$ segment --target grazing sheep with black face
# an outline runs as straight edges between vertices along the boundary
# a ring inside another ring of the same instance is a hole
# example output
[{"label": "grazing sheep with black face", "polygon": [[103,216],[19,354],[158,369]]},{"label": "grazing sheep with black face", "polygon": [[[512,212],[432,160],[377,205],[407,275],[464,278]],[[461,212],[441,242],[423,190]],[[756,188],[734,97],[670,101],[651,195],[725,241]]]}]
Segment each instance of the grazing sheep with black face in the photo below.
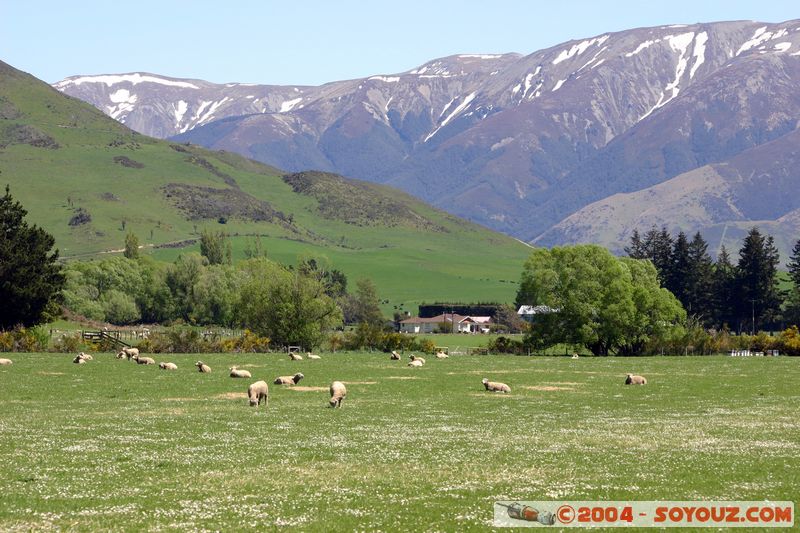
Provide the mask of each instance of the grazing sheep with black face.
[{"label": "grazing sheep with black face", "polygon": [[5,358],[0,358],[0,366],[9,366],[13,364],[12,360]]},{"label": "grazing sheep with black face", "polygon": [[176,364],[171,362],[161,362],[160,364],[159,362],[159,367],[163,370],[177,370],[177,367],[178,368]]},{"label": "grazing sheep with black face", "polygon": [[274,380],[274,384],[285,385],[296,385],[300,380],[304,378],[304,376],[302,373],[298,373],[293,376],[280,376]]},{"label": "grazing sheep with black face", "polygon": [[636,385],[644,385],[648,383],[645,377],[639,375],[627,374],[625,382],[626,386],[631,384]]},{"label": "grazing sheep with black face", "polygon": [[266,408],[268,405],[268,384],[263,380],[252,383],[248,388],[249,405],[257,407],[263,400]]},{"label": "grazing sheep with black face", "polygon": [[201,361],[196,361],[195,365],[200,373],[209,373],[211,372],[211,368],[209,366],[205,364]]},{"label": "grazing sheep with black face", "polygon": [[252,377],[250,372],[246,370],[240,370],[235,366],[230,368],[230,377],[235,378],[250,378]]},{"label": "grazing sheep with black face", "polygon": [[511,391],[510,387],[507,384],[499,382],[492,382],[485,378],[481,381],[487,391],[493,392],[497,392],[510,393]]},{"label": "grazing sheep with black face", "polygon": [[345,385],[339,381],[334,381],[330,386],[330,406],[334,408],[341,407],[341,404],[347,393]]}]

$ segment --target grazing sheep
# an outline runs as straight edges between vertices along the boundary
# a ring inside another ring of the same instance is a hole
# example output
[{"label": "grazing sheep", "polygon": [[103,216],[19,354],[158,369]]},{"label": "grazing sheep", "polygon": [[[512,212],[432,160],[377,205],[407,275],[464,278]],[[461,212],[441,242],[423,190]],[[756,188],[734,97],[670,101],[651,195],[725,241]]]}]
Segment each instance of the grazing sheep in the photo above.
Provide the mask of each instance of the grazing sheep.
[{"label": "grazing sheep", "polygon": [[313,360],[318,360],[322,358],[318,355],[311,353],[307,353],[306,356],[308,359]]},{"label": "grazing sheep", "polygon": [[400,360],[401,358],[401,357],[396,351],[392,351],[391,354],[390,359],[393,360]]},{"label": "grazing sheep", "polygon": [[626,385],[632,384],[635,385],[643,385],[647,384],[647,380],[643,376],[637,375],[627,374],[625,382]]},{"label": "grazing sheep", "polygon": [[341,407],[341,404],[347,393],[345,385],[339,381],[334,381],[330,386],[330,405],[332,408]]},{"label": "grazing sheep", "polygon": [[296,361],[303,360],[303,358],[299,353],[293,352],[288,353],[289,357],[292,361]]},{"label": "grazing sheep", "polygon": [[579,359],[579,355],[577,353],[573,353],[572,355],[572,359]]},{"label": "grazing sheep", "polygon": [[298,373],[293,376],[280,376],[274,380],[274,384],[285,385],[296,385],[300,380],[304,378],[304,376],[302,373]]},{"label": "grazing sheep", "polygon": [[506,383],[494,382],[490,381],[485,378],[481,381],[487,391],[496,392],[510,393],[511,391],[510,387]]},{"label": "grazing sheep", "polygon": [[413,363],[413,361],[420,361],[421,363],[421,365],[420,366],[425,364],[426,362],[426,360],[424,358],[416,356],[417,355],[412,354],[410,355],[410,359]]},{"label": "grazing sheep", "polygon": [[258,407],[263,399],[266,408],[268,406],[268,384],[262,380],[251,384],[248,388],[249,405]]},{"label": "grazing sheep", "polygon": [[230,368],[230,377],[235,378],[250,378],[252,377],[250,372],[245,370],[240,370],[235,366]]},{"label": "grazing sheep", "polygon": [[136,362],[137,364],[144,365],[154,365],[156,364],[155,360],[149,357],[142,357],[137,354],[132,357]]},{"label": "grazing sheep", "polygon": [[211,368],[207,365],[205,364],[201,361],[196,361],[195,365],[198,369],[200,373],[209,373],[211,372]]},{"label": "grazing sheep", "polygon": [[87,361],[91,361],[93,360],[93,356],[90,355],[83,352],[80,352],[77,356]]},{"label": "grazing sheep", "polygon": [[0,366],[9,366],[13,364],[12,360],[4,358],[0,358]]},{"label": "grazing sheep", "polygon": [[441,351],[440,351],[435,354],[436,359],[437,358],[440,359],[444,359],[449,357],[448,354],[445,353]]},{"label": "grazing sheep", "polygon": [[79,355],[78,355],[73,359],[73,363],[78,364],[85,364],[87,361],[84,359]]},{"label": "grazing sheep", "polygon": [[163,370],[177,370],[177,367],[178,368],[176,364],[171,362],[162,362],[160,363],[159,364],[159,368]]},{"label": "grazing sheep", "polygon": [[407,366],[412,367],[422,367],[423,365],[422,360],[421,362],[418,358],[417,360],[413,360],[409,362]]}]

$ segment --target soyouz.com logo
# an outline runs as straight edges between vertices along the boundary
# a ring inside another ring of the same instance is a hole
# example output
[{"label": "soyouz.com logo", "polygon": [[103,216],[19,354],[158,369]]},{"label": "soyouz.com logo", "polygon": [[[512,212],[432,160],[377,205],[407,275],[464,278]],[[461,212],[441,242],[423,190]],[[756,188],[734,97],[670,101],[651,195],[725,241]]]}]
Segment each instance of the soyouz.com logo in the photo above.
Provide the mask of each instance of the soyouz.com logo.
[{"label": "soyouz.com logo", "polygon": [[794,524],[794,503],[790,501],[773,502],[759,501],[499,501],[494,504],[494,527],[658,527],[713,527],[766,527],[791,528]]}]

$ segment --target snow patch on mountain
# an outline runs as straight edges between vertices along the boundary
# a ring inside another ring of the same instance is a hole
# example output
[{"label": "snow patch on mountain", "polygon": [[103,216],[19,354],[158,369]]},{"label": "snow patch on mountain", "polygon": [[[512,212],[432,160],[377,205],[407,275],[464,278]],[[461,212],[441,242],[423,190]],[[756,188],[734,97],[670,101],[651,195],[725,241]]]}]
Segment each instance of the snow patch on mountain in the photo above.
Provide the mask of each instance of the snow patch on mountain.
[{"label": "snow patch on mountain", "polygon": [[779,39],[788,35],[788,30],[784,28],[773,32],[767,32],[767,26],[763,26],[756,29],[751,39],[743,43],[735,55],[737,56],[744,52],[758,47],[771,40]]},{"label": "snow patch on mountain", "polygon": [[631,57],[637,54],[646,49],[654,44],[661,42],[661,39],[656,39],[654,40],[648,40],[640,43],[634,51],[624,54],[626,58],[627,57]]},{"label": "snow patch on mountain", "polygon": [[774,49],[781,53],[786,51],[791,48],[792,44],[791,42],[782,42],[775,45]]},{"label": "snow patch on mountain", "polygon": [[476,96],[475,91],[465,98],[441,123],[436,129],[427,136],[423,142],[427,142],[431,138],[442,128],[448,124],[451,120],[465,110]]},{"label": "snow patch on mountain", "polygon": [[552,90],[552,92],[554,92],[561,88],[561,87],[566,80],[559,80],[556,84]]},{"label": "snow patch on mountain", "polygon": [[279,112],[284,113],[291,111],[296,105],[302,101],[302,97],[300,97],[288,101],[284,101],[281,105]]},{"label": "snow patch on mountain", "polygon": [[693,54],[696,59],[694,64],[690,72],[690,79],[693,78],[697,70],[705,61],[705,50],[708,39],[707,32],[700,32],[695,39],[695,44]]},{"label": "snow patch on mountain", "polygon": [[588,49],[592,45],[600,46],[609,38],[608,34],[600,37],[586,40],[574,45],[569,49],[562,50],[560,54],[553,60],[552,64],[555,65],[560,63],[575,56],[579,56]]},{"label": "snow patch on mountain", "polygon": [[401,79],[398,77],[374,76],[371,76],[373,77],[368,78],[368,80],[373,80],[382,81],[388,83],[394,83],[399,81]]},{"label": "snow patch on mountain", "polygon": [[137,73],[131,74],[115,75],[83,76],[64,80],[55,84],[56,88],[61,90],[70,85],[80,85],[84,83],[103,83],[110,87],[115,84],[127,82],[136,85],[140,83],[153,83],[168,86],[193,89],[199,89],[199,87],[191,83],[183,81],[170,80],[154,76]]},{"label": "snow patch on mountain", "polygon": [[183,100],[179,100],[177,105],[173,104],[173,109],[175,117],[175,124],[176,128],[179,128],[182,120],[188,108],[188,103]]}]

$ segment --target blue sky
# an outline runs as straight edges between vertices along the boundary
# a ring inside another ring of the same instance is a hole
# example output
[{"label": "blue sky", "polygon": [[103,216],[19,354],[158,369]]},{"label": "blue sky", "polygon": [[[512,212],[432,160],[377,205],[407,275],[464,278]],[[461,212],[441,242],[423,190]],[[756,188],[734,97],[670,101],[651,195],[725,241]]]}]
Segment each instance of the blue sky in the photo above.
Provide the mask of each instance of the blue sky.
[{"label": "blue sky", "polygon": [[0,0],[0,59],[51,83],[70,75],[141,71],[219,82],[245,82],[275,84],[311,84],[408,70],[434,58],[460,53],[528,53],[572,39],[636,27],[740,19],[776,22],[800,17],[800,4],[795,0],[754,1],[750,0],[673,0],[661,3],[642,0],[529,0],[407,0],[391,3],[348,0],[290,1],[133,0],[129,2],[81,1]]}]

